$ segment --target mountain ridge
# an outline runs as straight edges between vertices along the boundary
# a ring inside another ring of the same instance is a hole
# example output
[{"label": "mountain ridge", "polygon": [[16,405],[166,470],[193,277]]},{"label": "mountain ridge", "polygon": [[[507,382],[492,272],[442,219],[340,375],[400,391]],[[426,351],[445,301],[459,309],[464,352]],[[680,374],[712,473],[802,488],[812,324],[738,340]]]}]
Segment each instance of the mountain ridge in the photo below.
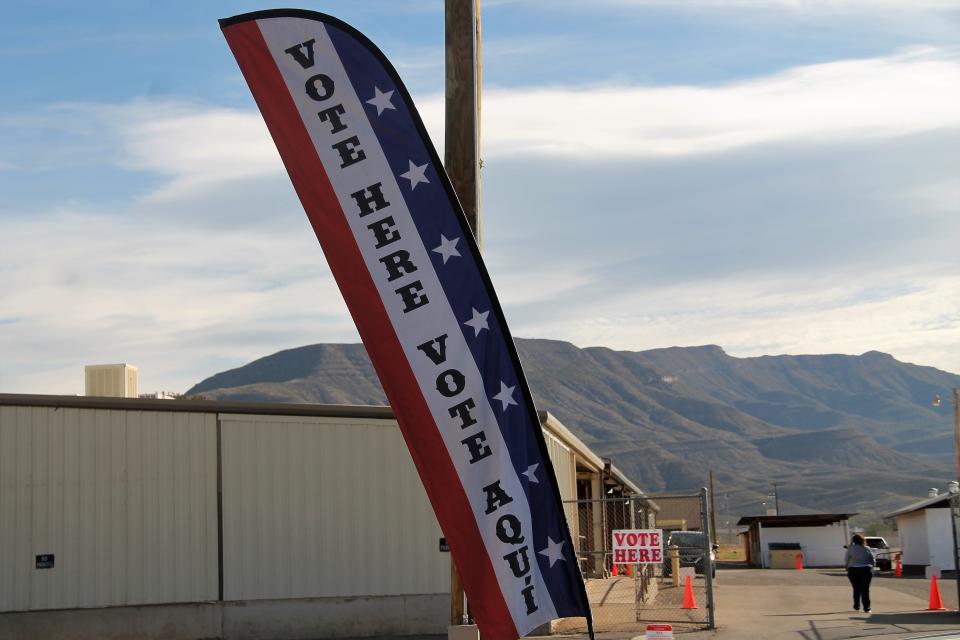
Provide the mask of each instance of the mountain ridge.
[{"label": "mountain ridge", "polygon": [[[960,382],[960,376],[931,367],[904,363],[877,350],[854,356],[840,354],[733,357],[717,345],[660,348],[646,351],[620,351],[600,346],[583,348],[558,340],[518,339],[516,343],[537,406],[552,412],[600,455],[610,457],[644,489],[653,491],[694,489],[705,484],[706,469],[713,469],[724,502],[739,513],[758,513],[772,481],[783,487],[782,506],[810,511],[860,511],[866,519],[924,496],[927,487],[952,479],[952,448],[944,451],[945,443],[952,440],[949,412],[934,410],[930,400]],[[189,390],[186,395],[228,400],[340,404],[386,404],[386,398],[362,344],[319,344],[284,350],[205,379]]]}]

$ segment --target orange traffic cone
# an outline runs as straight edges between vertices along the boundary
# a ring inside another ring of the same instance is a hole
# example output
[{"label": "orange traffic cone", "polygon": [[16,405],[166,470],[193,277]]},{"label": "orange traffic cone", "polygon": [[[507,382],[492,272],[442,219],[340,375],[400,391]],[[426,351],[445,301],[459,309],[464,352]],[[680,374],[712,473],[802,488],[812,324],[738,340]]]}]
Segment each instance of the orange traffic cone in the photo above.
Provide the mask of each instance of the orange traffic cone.
[{"label": "orange traffic cone", "polygon": [[630,576],[632,575],[631,564],[630,566],[629,564],[625,566],[625,575],[629,577]]},{"label": "orange traffic cone", "polygon": [[897,553],[895,560],[895,577],[902,577],[902,573],[901,554]]},{"label": "orange traffic cone", "polygon": [[928,610],[945,610],[939,590],[936,576],[931,576],[931,586]]},{"label": "orange traffic cone", "polygon": [[697,607],[695,602],[691,577],[687,574],[685,582],[685,588],[683,604],[683,609],[696,609]]},{"label": "orange traffic cone", "polygon": [[611,575],[612,577],[616,577],[620,575],[619,574],[618,568],[616,563],[612,563]]},{"label": "orange traffic cone", "polygon": [[795,569],[798,570],[803,570],[803,557],[801,553],[797,553],[795,557]]}]

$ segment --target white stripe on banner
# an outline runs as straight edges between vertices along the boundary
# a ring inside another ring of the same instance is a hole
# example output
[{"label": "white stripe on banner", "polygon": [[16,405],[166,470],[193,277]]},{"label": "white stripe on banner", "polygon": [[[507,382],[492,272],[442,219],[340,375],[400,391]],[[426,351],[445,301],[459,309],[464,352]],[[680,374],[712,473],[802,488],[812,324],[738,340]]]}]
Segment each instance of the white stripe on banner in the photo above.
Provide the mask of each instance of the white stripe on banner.
[{"label": "white stripe on banner", "polygon": [[[520,636],[558,616],[536,561],[529,505],[521,481],[512,464],[481,375],[442,288],[427,249],[414,224],[401,192],[411,187],[398,182],[369,123],[367,113],[354,90],[323,24],[298,19],[272,18],[257,21],[325,168],[388,314],[460,478],[500,585],[515,585],[502,593]],[[330,145],[341,140],[345,134],[331,136],[331,124],[318,119],[318,102],[304,93],[305,81],[320,71],[333,81],[333,95],[329,105],[342,104],[345,112],[339,116],[359,142],[356,147],[363,150],[366,159],[341,169],[341,154]],[[367,226],[375,216],[360,219],[357,202],[349,195],[379,182],[389,207],[383,210],[391,216],[403,241],[378,250],[375,236]],[[406,281],[388,282],[387,271],[379,259],[399,247],[407,251],[430,305],[404,313],[405,302],[394,291]],[[528,548],[531,573],[521,580],[514,577],[503,557],[517,549],[516,544],[505,544],[497,537],[496,522],[507,512],[518,517]],[[453,399],[437,392],[437,375],[448,369],[456,369],[466,377],[465,389]],[[324,61],[323,69],[305,68],[283,50],[314,38],[315,59]],[[448,412],[453,402],[472,397],[477,405],[472,413],[478,424],[462,431],[459,418],[452,418]],[[480,430],[484,432],[491,454],[471,465],[470,452],[462,439]],[[417,347],[446,333],[446,362],[438,367]],[[483,488],[497,481],[513,501],[499,507],[493,516],[486,514],[487,494]],[[529,616],[522,592],[531,583],[538,610]],[[442,189],[441,181],[434,176],[429,183],[417,184],[417,189]],[[409,159],[418,165],[431,162],[429,157]],[[514,406],[511,410],[522,411],[522,406]]]}]

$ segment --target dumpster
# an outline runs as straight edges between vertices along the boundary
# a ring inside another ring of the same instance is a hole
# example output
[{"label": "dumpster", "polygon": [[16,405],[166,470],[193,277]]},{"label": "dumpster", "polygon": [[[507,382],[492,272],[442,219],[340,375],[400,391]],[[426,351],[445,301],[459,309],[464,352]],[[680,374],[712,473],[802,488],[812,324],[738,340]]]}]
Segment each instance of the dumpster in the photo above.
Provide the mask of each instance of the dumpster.
[{"label": "dumpster", "polygon": [[797,565],[797,556],[802,554],[802,549],[800,543],[768,543],[769,557],[769,568],[774,569],[794,569]]}]

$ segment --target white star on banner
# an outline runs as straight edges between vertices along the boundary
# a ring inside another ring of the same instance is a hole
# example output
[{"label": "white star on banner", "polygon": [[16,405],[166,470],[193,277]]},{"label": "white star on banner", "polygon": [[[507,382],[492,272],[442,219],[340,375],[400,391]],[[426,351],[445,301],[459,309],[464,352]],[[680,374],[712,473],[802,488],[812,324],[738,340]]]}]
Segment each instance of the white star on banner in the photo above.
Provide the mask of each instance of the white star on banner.
[{"label": "white star on banner", "polygon": [[430,183],[425,174],[428,164],[421,165],[417,165],[411,160],[409,163],[409,168],[407,172],[400,174],[400,177],[404,178],[410,181],[411,190],[415,189],[419,183]]},{"label": "white star on banner", "polygon": [[440,254],[443,258],[444,265],[450,257],[462,257],[456,246],[461,238],[448,239],[443,235],[441,233],[441,245],[438,247],[431,250]]},{"label": "white star on banner", "polygon": [[517,402],[513,398],[513,393],[516,387],[514,386],[508,386],[501,380],[501,388],[498,394],[492,397],[502,403],[502,410],[506,410],[507,407],[511,405],[517,405]]},{"label": "white star on banner", "polygon": [[375,86],[374,89],[375,92],[374,97],[365,102],[376,107],[378,116],[382,115],[384,110],[396,110],[396,108],[393,104],[391,99],[394,92],[393,90],[382,92],[379,88]]},{"label": "white star on banner", "polygon": [[469,326],[474,329],[476,338],[482,330],[489,329],[487,319],[490,310],[481,313],[477,309],[472,308],[472,312],[473,314],[471,319],[463,323],[464,325]]},{"label": "white star on banner", "polygon": [[538,462],[529,466],[525,472],[522,472],[522,475],[526,476],[530,483],[535,483],[539,484],[539,480],[536,476],[536,469],[540,466]]},{"label": "white star on banner", "polygon": [[536,552],[550,559],[550,568],[558,561],[565,561],[563,554],[562,548],[565,542],[566,541],[554,542],[548,535],[547,539],[548,543],[546,548]]}]

